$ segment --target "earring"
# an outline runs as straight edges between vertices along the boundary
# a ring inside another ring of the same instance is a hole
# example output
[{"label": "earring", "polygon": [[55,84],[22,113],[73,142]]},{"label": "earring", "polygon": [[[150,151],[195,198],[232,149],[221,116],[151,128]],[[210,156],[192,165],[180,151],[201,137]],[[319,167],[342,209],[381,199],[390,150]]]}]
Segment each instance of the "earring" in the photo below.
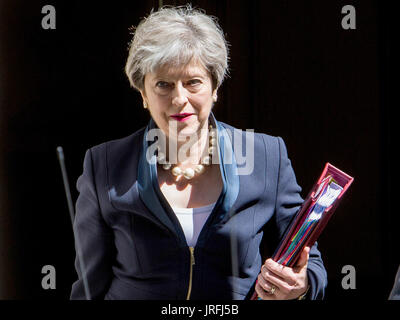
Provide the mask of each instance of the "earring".
[{"label": "earring", "polygon": [[143,105],[144,109],[147,109],[147,104],[144,100]]},{"label": "earring", "polygon": [[217,100],[217,95],[214,95],[213,97],[213,101],[216,102]]}]

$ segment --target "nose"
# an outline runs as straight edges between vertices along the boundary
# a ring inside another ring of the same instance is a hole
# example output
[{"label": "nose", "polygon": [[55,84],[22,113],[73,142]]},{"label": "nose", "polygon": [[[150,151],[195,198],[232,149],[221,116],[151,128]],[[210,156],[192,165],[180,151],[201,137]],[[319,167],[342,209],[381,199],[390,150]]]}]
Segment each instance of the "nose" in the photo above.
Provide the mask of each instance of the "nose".
[{"label": "nose", "polygon": [[177,107],[182,107],[187,103],[188,99],[187,94],[188,94],[187,91],[182,84],[183,83],[178,82],[175,86],[172,98],[172,104]]}]

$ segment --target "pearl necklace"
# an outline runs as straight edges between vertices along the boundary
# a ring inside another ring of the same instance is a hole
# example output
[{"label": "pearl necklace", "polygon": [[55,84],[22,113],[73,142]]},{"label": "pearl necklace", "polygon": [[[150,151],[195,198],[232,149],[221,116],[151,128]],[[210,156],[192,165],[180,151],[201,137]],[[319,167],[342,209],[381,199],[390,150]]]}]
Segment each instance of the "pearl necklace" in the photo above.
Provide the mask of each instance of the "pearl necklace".
[{"label": "pearl necklace", "polygon": [[212,156],[217,154],[217,145],[216,132],[210,124],[209,129],[209,140],[208,155],[203,158],[201,164],[197,164],[194,168],[187,168],[183,170],[178,166],[172,167],[172,163],[166,162],[166,157],[164,153],[158,151],[157,161],[162,167],[165,170],[169,170],[172,168],[172,174],[178,177],[182,175],[188,180],[193,178],[196,174],[199,175],[205,171],[205,166],[211,165],[212,161]]}]

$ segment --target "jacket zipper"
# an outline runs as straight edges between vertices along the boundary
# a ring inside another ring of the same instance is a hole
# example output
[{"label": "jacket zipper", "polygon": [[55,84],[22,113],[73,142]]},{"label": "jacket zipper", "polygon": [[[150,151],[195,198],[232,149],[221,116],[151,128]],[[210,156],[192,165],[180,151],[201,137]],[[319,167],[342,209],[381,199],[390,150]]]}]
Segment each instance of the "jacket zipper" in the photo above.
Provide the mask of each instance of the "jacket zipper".
[{"label": "jacket zipper", "polygon": [[194,248],[195,247],[189,247],[190,253],[190,268],[189,279],[189,283],[187,295],[186,300],[190,300],[191,293],[192,287],[193,269],[194,264],[195,266]]}]

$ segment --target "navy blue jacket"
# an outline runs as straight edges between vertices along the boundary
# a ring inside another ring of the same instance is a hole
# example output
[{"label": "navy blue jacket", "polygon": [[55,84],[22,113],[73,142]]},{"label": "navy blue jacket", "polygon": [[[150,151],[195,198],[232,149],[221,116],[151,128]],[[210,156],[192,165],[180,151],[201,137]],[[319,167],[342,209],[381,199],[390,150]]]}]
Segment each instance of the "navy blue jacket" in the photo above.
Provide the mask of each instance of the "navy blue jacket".
[{"label": "navy blue jacket", "polygon": [[[217,126],[223,191],[201,232],[194,250],[194,265],[191,265],[191,254],[179,222],[158,186],[156,161],[154,156],[147,162],[145,153],[151,142],[146,141],[146,132],[156,126],[151,119],[148,126],[127,137],[98,145],[88,150],[85,156],[83,173],[76,182],[80,194],[76,204],[75,237],[79,236],[91,299],[155,299],[159,300],[176,299],[186,299],[190,290],[190,299],[248,299],[252,294],[262,263],[273,254],[289,223],[303,201],[283,140],[279,137],[255,133],[254,138],[254,170],[249,174],[238,174],[239,163],[236,150],[232,161],[226,161],[226,150],[235,149],[233,127],[217,121],[212,116],[212,122]],[[322,300],[327,282],[326,272],[316,244],[311,249],[307,273],[310,285],[309,298]],[[77,258],[75,264],[79,278],[72,286],[71,299],[86,299],[80,266]],[[240,133],[245,146],[245,131],[236,131]]]},{"label": "navy blue jacket", "polygon": [[399,267],[396,274],[394,283],[393,287],[391,291],[388,299],[391,300],[400,300],[400,265]]}]

